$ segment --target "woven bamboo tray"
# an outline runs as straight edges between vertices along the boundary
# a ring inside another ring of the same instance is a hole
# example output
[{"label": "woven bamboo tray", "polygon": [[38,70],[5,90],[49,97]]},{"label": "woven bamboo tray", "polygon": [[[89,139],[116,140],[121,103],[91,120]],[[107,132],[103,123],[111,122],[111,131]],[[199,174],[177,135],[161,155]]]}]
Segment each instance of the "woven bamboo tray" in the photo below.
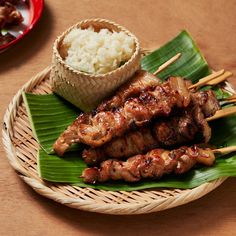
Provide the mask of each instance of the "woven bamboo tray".
[{"label": "woven bamboo tray", "polygon": [[33,136],[26,110],[22,97],[22,92],[31,92],[37,94],[44,94],[51,93],[51,87],[49,83],[50,66],[33,78],[20,89],[11,102],[4,116],[3,135],[3,142],[7,156],[12,166],[17,172],[20,177],[37,192],[42,195],[70,207],[95,212],[120,215],[125,213],[126,215],[147,213],[159,211],[185,204],[203,196],[217,187],[227,178],[221,178],[192,189],[183,190],[179,189],[157,189],[137,191],[128,192],[122,191],[107,191],[88,188],[75,187],[67,184],[61,184],[45,182],[38,176],[37,165],[37,153],[39,145]]}]

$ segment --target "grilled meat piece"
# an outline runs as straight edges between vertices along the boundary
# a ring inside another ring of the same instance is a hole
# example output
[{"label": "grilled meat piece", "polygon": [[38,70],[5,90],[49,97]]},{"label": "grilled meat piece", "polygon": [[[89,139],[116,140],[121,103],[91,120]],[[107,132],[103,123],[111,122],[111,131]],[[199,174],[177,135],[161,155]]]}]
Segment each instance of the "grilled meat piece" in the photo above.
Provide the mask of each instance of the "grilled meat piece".
[{"label": "grilled meat piece", "polygon": [[80,141],[78,137],[78,132],[77,130],[79,125],[85,123],[87,123],[90,117],[90,114],[89,114],[84,113],[79,116],[80,119],[77,118],[62,134],[57,140],[53,147],[56,152],[59,156],[62,156],[67,149],[74,143],[79,143]]},{"label": "grilled meat piece", "polygon": [[[54,150],[58,155],[62,155],[71,144],[78,141],[94,147],[100,146],[108,142],[114,137],[118,137],[122,135],[133,126],[139,127],[146,124],[155,117],[167,117],[175,107],[184,108],[188,106],[190,102],[190,94],[182,78],[171,77],[168,81],[147,91],[143,91],[138,97],[128,99],[124,104],[124,105],[114,111],[102,111],[94,115],[92,114],[80,115],[75,122],[66,129],[54,144]],[[76,131],[77,135],[73,136],[73,140],[70,140],[71,136],[70,133]],[[85,122],[84,116],[88,117]]]},{"label": "grilled meat piece", "polygon": [[23,20],[23,18],[21,14],[16,8],[15,6],[8,2],[5,2],[4,5],[0,5],[0,29],[4,28],[6,26],[12,25],[16,25],[20,24]]},{"label": "grilled meat piece", "polygon": [[161,81],[157,77],[152,74],[147,72],[147,71],[140,70],[135,73],[135,75],[128,82],[123,85],[116,91],[114,96],[113,96],[109,99],[103,102],[97,107],[96,112],[106,111],[110,111],[119,108],[117,107],[123,106],[126,100],[131,97],[137,97],[141,92],[161,84]]},{"label": "grilled meat piece", "polygon": [[90,165],[95,165],[109,158],[122,159],[135,155],[146,152],[154,148],[161,147],[170,147],[176,145],[182,145],[191,142],[198,134],[202,134],[204,141],[208,142],[211,135],[211,130],[203,115],[200,108],[195,104],[194,106],[187,109],[181,115],[169,118],[164,120],[160,120],[155,122],[148,127],[135,131],[131,131],[121,137],[116,138],[112,140],[108,143],[100,147],[94,148],[85,149],[82,154],[82,156],[85,162]]},{"label": "grilled meat piece", "polygon": [[211,129],[208,124],[208,123],[205,118],[203,113],[202,113],[200,108],[198,105],[195,110],[194,108],[193,114],[194,118],[197,123],[199,128],[200,128],[202,135],[204,138],[204,142],[207,143],[208,143],[211,137]]},{"label": "grilled meat piece", "polygon": [[150,128],[142,128],[136,131],[131,131],[124,135],[124,136],[113,139],[112,141],[100,147],[96,148],[91,148],[83,150],[82,156],[86,164],[93,165],[100,163],[105,160],[110,158],[121,159],[135,155],[139,153],[142,153],[158,147],[158,142],[154,137],[152,133]]},{"label": "grilled meat piece", "polygon": [[169,173],[181,174],[185,173],[195,166],[197,162],[204,165],[210,166],[214,164],[215,158],[214,153],[209,149],[202,149],[195,146],[190,147],[182,147],[178,149],[170,151],[165,150],[161,149],[155,149],[151,151],[144,155],[137,155],[128,159],[127,161],[121,161],[112,159],[105,161],[101,163],[100,168],[95,167],[87,168],[83,171],[82,176],[84,182],[94,184],[98,182],[105,182],[109,180],[122,180],[128,182],[136,182],[146,178],[153,179],[157,179],[161,178],[165,174],[171,174]]},{"label": "grilled meat piece", "polygon": [[216,111],[220,109],[220,106],[218,101],[215,96],[214,92],[212,90],[208,90],[206,91],[202,91],[194,93],[191,94],[191,95],[193,102],[193,103],[198,104],[198,105],[201,109],[205,117],[209,117],[214,115]]}]

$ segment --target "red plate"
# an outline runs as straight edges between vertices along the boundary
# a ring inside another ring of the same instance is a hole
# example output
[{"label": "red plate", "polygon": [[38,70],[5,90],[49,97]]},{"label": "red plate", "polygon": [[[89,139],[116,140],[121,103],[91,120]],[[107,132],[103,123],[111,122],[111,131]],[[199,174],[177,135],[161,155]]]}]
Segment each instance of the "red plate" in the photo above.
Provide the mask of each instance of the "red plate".
[{"label": "red plate", "polygon": [[17,8],[21,13],[24,18],[24,21],[18,26],[12,27],[7,30],[9,32],[15,36],[17,38],[12,41],[8,43],[1,46],[0,47],[0,52],[4,51],[16,43],[26,35],[35,25],[41,16],[44,4],[44,0],[23,0],[25,1],[20,1],[19,6],[17,6]]}]

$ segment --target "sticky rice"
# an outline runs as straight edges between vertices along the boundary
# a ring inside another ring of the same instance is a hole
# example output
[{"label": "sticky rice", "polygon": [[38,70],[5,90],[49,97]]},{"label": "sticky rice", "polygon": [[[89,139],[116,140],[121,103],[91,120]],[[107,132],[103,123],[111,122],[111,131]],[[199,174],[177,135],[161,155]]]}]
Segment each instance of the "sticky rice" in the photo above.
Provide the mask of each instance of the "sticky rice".
[{"label": "sticky rice", "polygon": [[98,32],[95,32],[93,28],[91,27],[87,29],[81,29],[79,28],[71,30],[65,37],[63,41],[63,46],[67,48],[67,55],[65,58],[65,63],[69,65],[76,70],[81,71],[92,74],[103,74],[107,73],[116,69],[122,65],[129,60],[134,52],[135,48],[135,43],[133,38],[123,32],[112,32],[107,29],[102,29]]}]

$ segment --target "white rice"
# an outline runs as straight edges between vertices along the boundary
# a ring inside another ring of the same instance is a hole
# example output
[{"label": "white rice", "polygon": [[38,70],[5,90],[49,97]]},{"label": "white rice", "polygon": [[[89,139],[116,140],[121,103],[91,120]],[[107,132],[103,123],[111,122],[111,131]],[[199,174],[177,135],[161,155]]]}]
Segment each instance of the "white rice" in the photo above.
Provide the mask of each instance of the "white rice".
[{"label": "white rice", "polygon": [[124,63],[130,59],[134,51],[135,44],[134,39],[123,32],[111,32],[106,29],[102,29],[98,32],[94,32],[94,29],[90,27],[91,28],[85,29],[74,29],[68,33],[64,39],[63,43],[68,49],[68,55],[65,59],[65,62],[72,67],[77,70],[93,74],[103,74],[114,70]]}]

